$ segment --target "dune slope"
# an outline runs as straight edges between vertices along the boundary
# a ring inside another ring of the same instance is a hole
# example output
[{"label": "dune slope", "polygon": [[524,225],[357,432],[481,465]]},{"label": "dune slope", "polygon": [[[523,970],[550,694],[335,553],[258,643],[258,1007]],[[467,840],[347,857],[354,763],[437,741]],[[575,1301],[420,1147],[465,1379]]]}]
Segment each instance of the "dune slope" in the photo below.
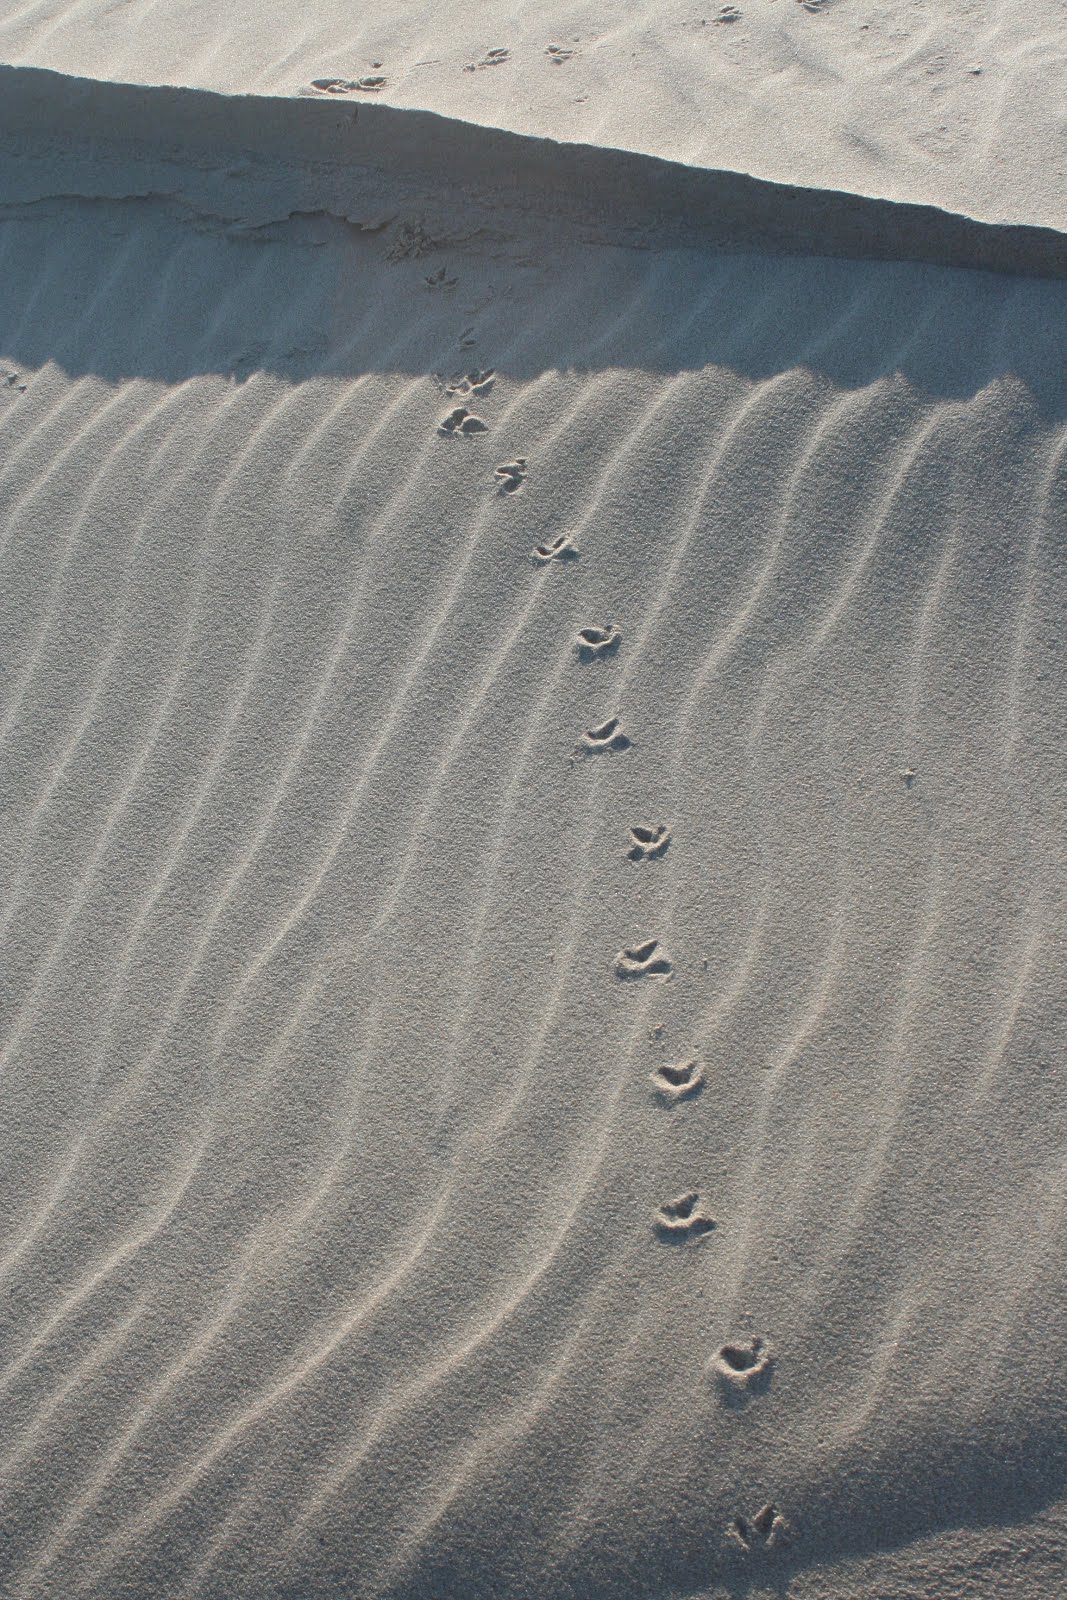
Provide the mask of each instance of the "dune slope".
[{"label": "dune slope", "polygon": [[244,231],[153,199],[49,198],[0,220],[2,915],[2,1587],[10,1595],[384,1596],[821,1594],[950,1593],[1011,1552],[1011,1594],[1044,1595],[1061,1546],[1064,1479],[1064,977],[1066,289],[1062,284],[914,265],[614,247],[536,233],[441,240],[400,219],[368,233],[321,214]]},{"label": "dune slope", "polygon": [[518,7],[506,0],[443,1],[432,8],[407,0],[351,6],[332,0],[269,0],[207,8],[197,0],[83,0],[0,4],[0,61],[105,81],[209,89],[228,95],[295,96],[330,78],[365,85],[349,98],[380,101],[530,135],[609,146],[813,189],[829,188],[945,208],[992,221],[1067,228],[1067,128],[1062,87],[1067,60],[1067,16],[1058,0],[905,0],[889,8],[872,0],[744,0],[705,8],[680,0],[641,0],[621,8],[598,1]]}]

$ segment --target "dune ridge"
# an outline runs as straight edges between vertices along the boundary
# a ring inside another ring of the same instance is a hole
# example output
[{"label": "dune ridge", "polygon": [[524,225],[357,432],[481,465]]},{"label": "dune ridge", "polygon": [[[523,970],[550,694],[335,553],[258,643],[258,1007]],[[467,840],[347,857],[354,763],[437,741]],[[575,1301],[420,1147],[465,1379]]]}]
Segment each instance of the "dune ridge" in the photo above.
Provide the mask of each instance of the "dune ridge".
[{"label": "dune ridge", "polygon": [[[1047,226],[993,222],[899,199],[776,183],[742,172],[690,167],[652,155],[541,138],[421,111],[370,103],[340,104],[331,96],[273,99],[167,86],[148,87],[66,78],[42,69],[0,67],[0,177],[9,205],[80,194],[87,197],[168,196],[214,216],[261,226],[293,215],[325,213],[372,227],[396,208],[421,211],[455,230],[480,226],[489,208],[496,226],[517,226],[531,214],[575,224],[618,242],[635,236],[645,242],[922,262],[1037,276],[1067,276],[1067,233]],[[73,142],[65,161],[55,142]]]},{"label": "dune ridge", "polygon": [[1067,228],[1067,164],[1060,85],[1067,62],[1067,19],[1058,0],[1030,0],[1024,8],[1007,0],[907,0],[889,9],[874,0],[746,0],[705,10],[684,0],[634,0],[623,9],[595,0],[517,8],[506,0],[442,0],[430,10],[416,0],[369,0],[356,10],[335,0],[305,0],[298,12],[285,0],[209,10],[195,0],[82,0],[70,5],[13,0],[0,11],[0,60],[81,78],[205,89],[225,95],[294,96],[314,80],[368,83],[370,99],[539,137],[619,148],[708,168],[724,168],[803,189],[856,191],[1004,222]]}]

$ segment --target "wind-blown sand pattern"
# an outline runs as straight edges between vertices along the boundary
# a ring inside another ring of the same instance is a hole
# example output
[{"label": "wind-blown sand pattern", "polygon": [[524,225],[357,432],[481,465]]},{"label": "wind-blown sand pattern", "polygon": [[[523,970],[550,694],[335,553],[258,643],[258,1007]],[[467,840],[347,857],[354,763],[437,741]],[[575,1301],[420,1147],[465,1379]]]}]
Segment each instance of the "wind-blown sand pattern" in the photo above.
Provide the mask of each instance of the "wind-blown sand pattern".
[{"label": "wind-blown sand pattern", "polygon": [[872,0],[746,0],[703,8],[681,0],[640,0],[622,7],[593,0],[521,8],[498,0],[442,0],[431,9],[420,0],[378,0],[355,8],[332,0],[267,0],[210,11],[197,0],[85,0],[59,7],[18,0],[0,15],[0,60],[108,82],[187,86],[232,96],[318,94],[337,102],[376,100],[526,134],[637,151],[701,167],[722,167],[780,183],[910,200],[992,220],[1067,227],[1067,159],[1064,147],[1062,84],[1067,62],[1067,18],[1060,0],[903,0],[891,8]]},{"label": "wind-blown sand pattern", "polygon": [[[158,153],[130,155],[64,147],[66,196],[35,143],[0,215],[0,733],[3,1127],[0,1149],[0,1594],[276,1600],[787,1594],[793,1596],[1054,1595],[1067,1544],[1064,1114],[1067,731],[1067,283],[943,265],[629,244],[564,216],[434,232],[452,200],[355,224],[277,183],[254,221],[198,201],[191,176],[160,192],[144,179]],[[669,966],[622,982],[649,942]],[[618,638],[586,662],[576,644],[592,628]]]}]

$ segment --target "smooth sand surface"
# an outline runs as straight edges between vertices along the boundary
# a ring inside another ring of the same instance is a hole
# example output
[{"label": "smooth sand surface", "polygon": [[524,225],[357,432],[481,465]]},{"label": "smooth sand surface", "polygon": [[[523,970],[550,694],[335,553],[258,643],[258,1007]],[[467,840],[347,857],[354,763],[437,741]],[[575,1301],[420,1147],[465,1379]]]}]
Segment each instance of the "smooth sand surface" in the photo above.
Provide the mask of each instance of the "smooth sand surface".
[{"label": "smooth sand surface", "polygon": [[84,0],[69,4],[8,4],[0,8],[0,60],[110,81],[202,87],[229,94],[287,96],[307,91],[314,80],[385,81],[356,95],[525,133],[635,150],[695,165],[722,167],[781,182],[933,204],[982,218],[1067,228],[1067,12],[1060,0],[907,0],[890,8],[873,0],[741,0],[729,6],[658,0],[623,6],[603,4],[517,6],[500,0],[449,0],[433,7],[411,0],[353,7],[334,0],[269,0],[207,8],[198,0]]},{"label": "smooth sand surface", "polygon": [[[416,208],[402,187],[377,221],[352,168],[348,220],[271,178],[259,222],[225,210],[201,149],[185,180],[156,193],[147,156],[123,167],[88,128],[80,154],[34,130],[4,153],[0,238],[0,1594],[13,1600],[757,1600],[1051,1600],[1067,1562],[1067,1259],[1064,1254],[1067,1030],[1067,283],[915,263],[612,242],[607,221],[497,209],[459,173]],[[217,173],[255,175],[266,158],[219,150]]]}]

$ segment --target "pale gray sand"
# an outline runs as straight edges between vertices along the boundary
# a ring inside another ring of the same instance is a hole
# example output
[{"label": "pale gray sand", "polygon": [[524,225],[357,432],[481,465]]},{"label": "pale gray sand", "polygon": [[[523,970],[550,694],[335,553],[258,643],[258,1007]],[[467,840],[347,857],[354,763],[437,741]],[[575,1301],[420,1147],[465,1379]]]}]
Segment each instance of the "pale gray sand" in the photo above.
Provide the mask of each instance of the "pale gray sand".
[{"label": "pale gray sand", "polygon": [[[1062,286],[910,266],[626,251],[504,240],[395,259],[400,222],[371,237],[326,220],[236,239],[146,203],[52,203],[0,228],[4,935],[3,1592],[14,1596],[514,1596],[1048,1594],[1063,1551],[1064,1425],[1064,623],[1067,292]],[[724,1386],[709,1361],[756,1334],[774,1351],[768,1382]],[[616,955],[657,938],[671,979],[620,981]],[[657,1233],[658,1209],[691,1189],[715,1229]],[[665,1100],[649,1074],[696,1060],[700,1092]],[[631,747],[576,756],[577,744],[615,715]],[[634,862],[632,824],[669,826],[667,849]],[[442,437],[438,424],[460,402],[486,423],[478,436]],[[578,630],[617,627],[616,651],[583,663]],[[530,560],[564,534],[578,559]],[[793,1542],[766,1542],[770,1501]]]}]

